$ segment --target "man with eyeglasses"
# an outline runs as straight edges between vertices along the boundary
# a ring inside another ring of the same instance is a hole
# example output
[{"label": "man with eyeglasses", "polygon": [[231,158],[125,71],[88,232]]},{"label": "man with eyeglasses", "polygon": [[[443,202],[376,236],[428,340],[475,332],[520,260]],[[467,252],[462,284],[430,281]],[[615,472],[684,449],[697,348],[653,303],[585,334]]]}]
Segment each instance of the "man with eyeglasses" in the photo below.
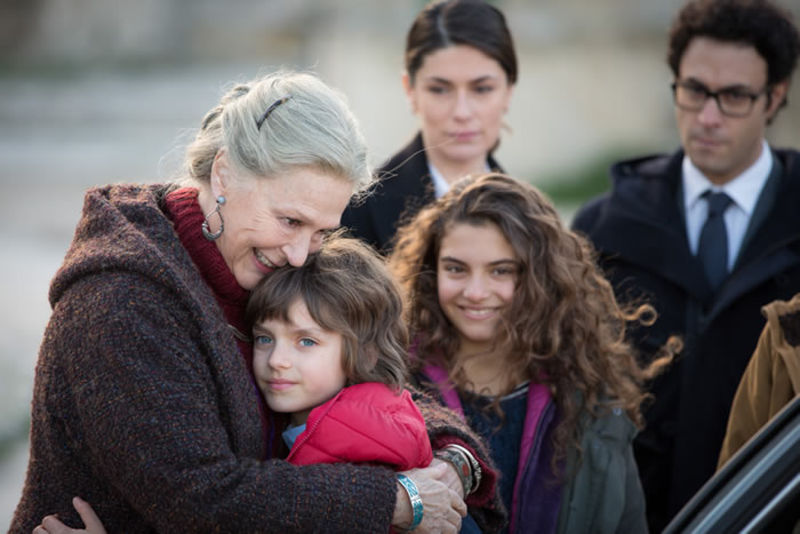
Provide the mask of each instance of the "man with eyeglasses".
[{"label": "man with eyeglasses", "polygon": [[583,206],[572,226],[589,237],[599,252],[599,260],[621,302],[651,302],[660,314],[652,327],[636,326],[630,335],[645,360],[655,356],[671,334],[681,335],[685,346],[671,366],[650,385],[655,400],[645,410],[647,425],[635,441],[635,452],[647,501],[650,530],[657,533],[714,472],[732,399],[764,323],[760,307],[776,299],[787,299],[800,290],[800,152],[771,148],[765,140],[766,127],[786,103],[787,89],[800,52],[799,32],[786,11],[767,0],[694,0],[686,4],[676,17],[670,33],[668,63],[674,75],[673,96],[682,149],[671,155],[649,156],[612,165],[613,190]]}]

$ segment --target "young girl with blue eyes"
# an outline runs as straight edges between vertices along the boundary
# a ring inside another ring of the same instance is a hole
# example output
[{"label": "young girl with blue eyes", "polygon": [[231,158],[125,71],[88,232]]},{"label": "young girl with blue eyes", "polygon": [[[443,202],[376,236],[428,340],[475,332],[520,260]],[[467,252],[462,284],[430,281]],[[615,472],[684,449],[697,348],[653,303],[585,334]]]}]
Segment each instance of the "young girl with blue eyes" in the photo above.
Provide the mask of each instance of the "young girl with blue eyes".
[{"label": "young girl with blue eyes", "polygon": [[[432,451],[422,417],[405,386],[408,331],[402,319],[402,301],[397,286],[378,257],[354,239],[334,239],[328,243],[302,267],[278,269],[256,287],[249,300],[246,316],[252,327],[254,350],[253,368],[256,382],[271,410],[288,416],[288,429],[282,434],[289,451],[287,459],[294,464],[345,462],[366,462],[386,464],[400,471],[428,465],[432,459]],[[361,433],[352,432],[356,424],[362,429]]]},{"label": "young girl with blue eyes", "polygon": [[[336,237],[328,242],[300,268],[280,268],[256,287],[248,303],[247,318],[252,327],[254,347],[254,377],[271,411],[290,416],[283,438],[289,450],[287,461],[297,465],[343,462],[382,464],[401,472],[431,464],[433,455],[424,420],[405,385],[407,377],[408,333],[403,317],[403,303],[399,287],[379,256],[358,240]],[[462,446],[453,442],[441,445],[436,457],[455,465],[460,474],[460,482],[469,503],[469,495],[477,491],[484,470]],[[459,532],[494,532],[502,522],[503,514],[493,498],[485,498],[486,507],[472,507]],[[408,478],[398,474],[402,483],[409,483]]]}]

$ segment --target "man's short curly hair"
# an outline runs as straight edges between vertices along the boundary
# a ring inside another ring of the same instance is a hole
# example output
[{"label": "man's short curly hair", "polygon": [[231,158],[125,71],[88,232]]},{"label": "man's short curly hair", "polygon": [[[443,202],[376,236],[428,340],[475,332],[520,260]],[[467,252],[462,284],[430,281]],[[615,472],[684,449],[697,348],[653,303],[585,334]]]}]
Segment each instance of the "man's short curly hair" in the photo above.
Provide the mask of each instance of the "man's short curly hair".
[{"label": "man's short curly hair", "polygon": [[675,77],[679,76],[680,63],[687,47],[694,37],[706,37],[725,42],[735,42],[753,46],[768,65],[767,82],[770,86],[790,79],[795,68],[800,50],[800,36],[789,12],[769,0],[690,0],[678,14],[671,28],[667,61]]}]

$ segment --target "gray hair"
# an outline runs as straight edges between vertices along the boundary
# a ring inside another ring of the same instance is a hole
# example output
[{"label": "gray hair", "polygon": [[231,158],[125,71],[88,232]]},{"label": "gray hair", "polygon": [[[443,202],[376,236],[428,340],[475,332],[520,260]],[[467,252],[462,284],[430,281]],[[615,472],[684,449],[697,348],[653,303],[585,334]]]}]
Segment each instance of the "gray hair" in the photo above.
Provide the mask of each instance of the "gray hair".
[{"label": "gray hair", "polygon": [[[209,181],[214,158],[220,149],[225,149],[235,167],[258,177],[275,175],[295,167],[310,167],[347,179],[353,186],[354,193],[365,190],[372,180],[365,141],[355,118],[342,95],[311,74],[285,71],[279,71],[233,87],[222,97],[219,104],[207,113],[195,138],[187,147],[185,161],[186,173],[191,180],[205,183]],[[269,107],[273,106],[267,117],[263,119]]]}]

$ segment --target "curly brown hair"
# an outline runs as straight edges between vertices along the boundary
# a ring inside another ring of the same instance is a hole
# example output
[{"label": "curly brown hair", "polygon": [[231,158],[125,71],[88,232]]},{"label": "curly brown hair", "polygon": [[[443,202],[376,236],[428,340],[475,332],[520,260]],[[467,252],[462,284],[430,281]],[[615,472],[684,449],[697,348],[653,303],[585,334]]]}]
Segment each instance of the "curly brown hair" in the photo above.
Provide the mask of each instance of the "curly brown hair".
[{"label": "curly brown hair", "polygon": [[381,382],[398,391],[403,387],[407,377],[408,330],[403,319],[403,302],[400,288],[389,272],[383,260],[373,250],[356,239],[346,238],[338,234],[327,239],[319,250],[310,256],[302,267],[283,266],[267,276],[254,289],[247,304],[246,317],[249,326],[268,319],[287,321],[290,307],[299,298],[305,304],[312,319],[324,329],[341,334],[343,339],[343,367],[349,385],[365,382]]},{"label": "curly brown hair", "polygon": [[[744,44],[754,47],[767,64],[767,86],[772,86],[790,79],[800,57],[800,35],[789,11],[768,0],[691,0],[683,7],[674,20],[670,30],[667,57],[667,62],[675,77],[679,77],[681,60],[692,39],[699,37],[707,37],[718,41]],[[784,107],[788,103],[785,98],[780,106]]]},{"label": "curly brown hair", "polygon": [[[439,306],[437,286],[437,264],[441,242],[453,224],[496,225],[511,245],[520,264],[513,302],[503,317],[502,353],[506,354],[507,365],[517,383],[528,379],[547,384],[551,389],[561,419],[554,435],[556,459],[563,458],[569,445],[579,446],[581,414],[588,412],[597,417],[604,409],[621,408],[639,428],[643,423],[640,406],[647,396],[642,384],[668,362],[661,358],[647,369],[641,369],[625,336],[626,323],[630,321],[652,322],[656,313],[650,305],[641,305],[629,312],[623,311],[618,304],[611,287],[596,265],[592,247],[584,238],[565,228],[553,206],[535,187],[507,176],[493,173],[461,180],[444,196],[418,213],[416,217],[399,230],[397,244],[389,260],[391,269],[403,287],[407,298],[407,319],[414,338],[416,357],[414,370],[429,362],[444,366],[458,389],[463,390],[468,384],[463,374],[458,372],[454,357],[459,346],[459,334]],[[502,394],[508,393],[516,385],[512,382]]]}]

